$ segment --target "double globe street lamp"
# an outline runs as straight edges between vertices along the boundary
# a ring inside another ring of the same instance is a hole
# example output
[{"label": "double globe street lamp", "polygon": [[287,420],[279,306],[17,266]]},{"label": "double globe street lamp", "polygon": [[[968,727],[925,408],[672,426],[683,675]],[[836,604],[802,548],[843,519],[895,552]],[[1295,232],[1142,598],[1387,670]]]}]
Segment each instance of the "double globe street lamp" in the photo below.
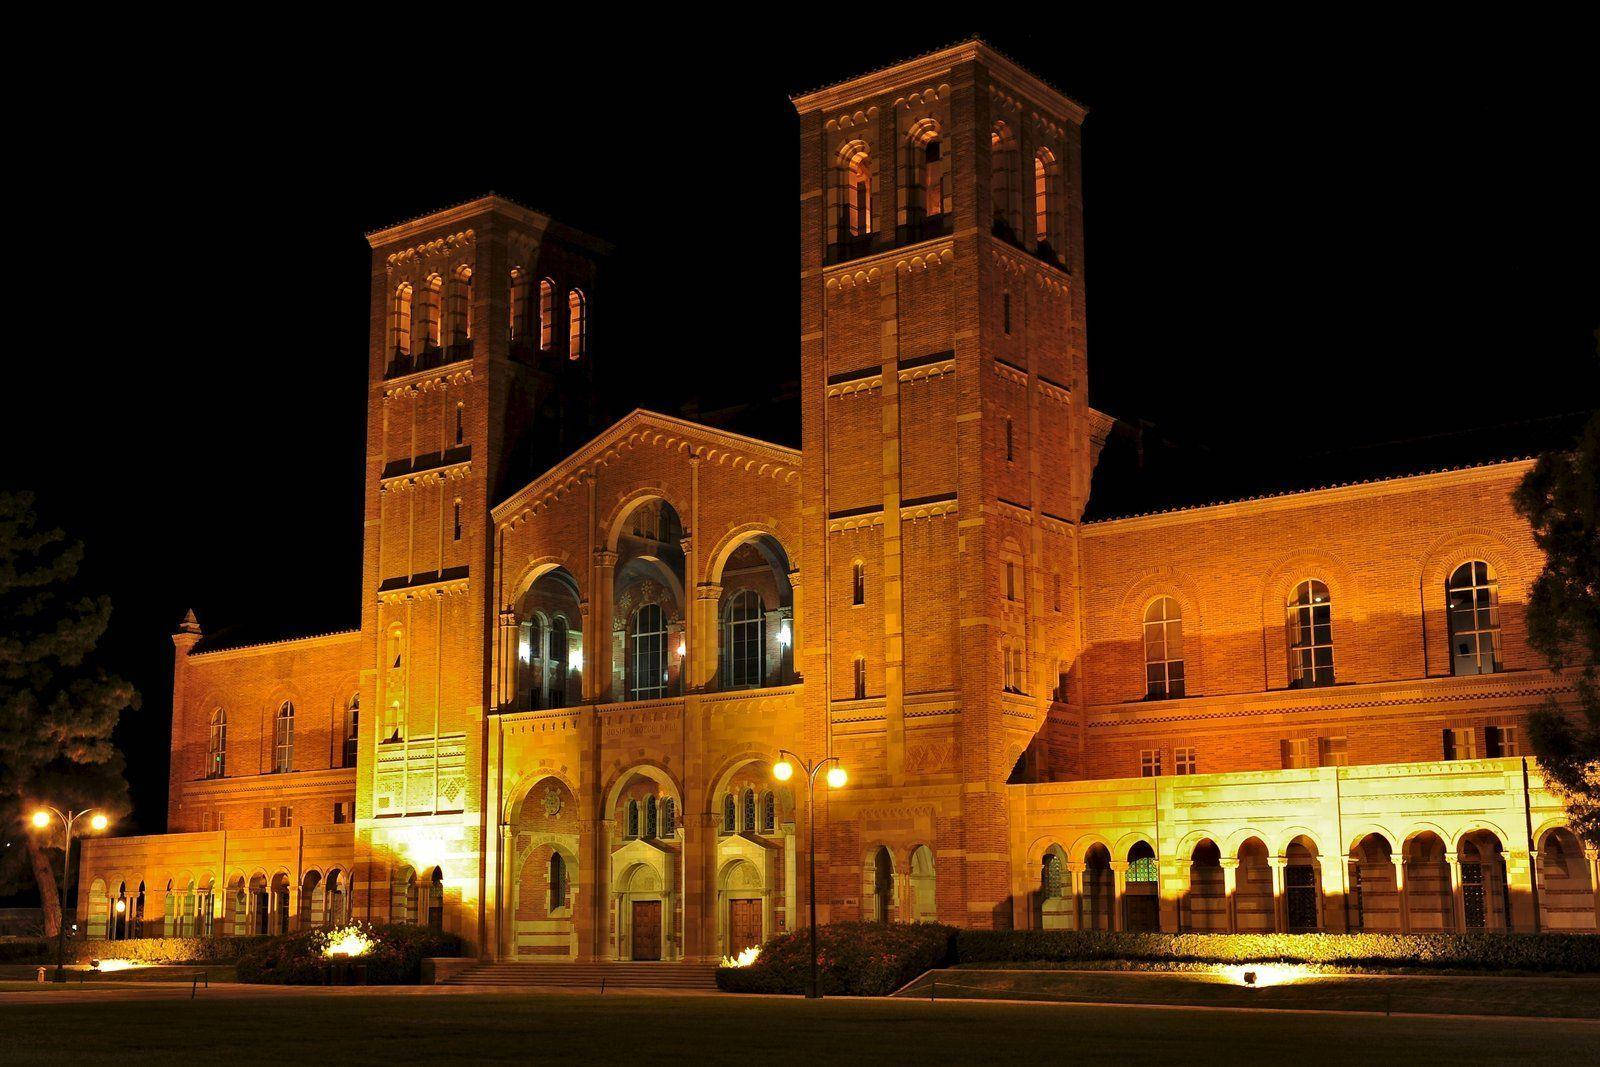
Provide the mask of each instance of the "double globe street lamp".
[{"label": "double globe street lamp", "polygon": [[838,764],[838,756],[825,756],[812,765],[788,750],[780,749],[781,760],[773,766],[773,776],[780,782],[788,782],[798,769],[805,773],[807,784],[807,805],[809,888],[808,896],[809,912],[809,984],[807,994],[808,999],[819,999],[817,963],[817,921],[816,902],[814,790],[818,773],[827,768],[826,781],[829,788],[836,789],[843,787],[848,779],[846,771]]},{"label": "double globe street lamp", "polygon": [[64,981],[64,945],[68,912],[68,887],[70,879],[71,848],[75,823],[88,815],[89,827],[96,832],[105,830],[110,823],[106,814],[89,809],[74,812],[69,808],[64,812],[50,805],[45,805],[31,815],[32,827],[41,831],[49,828],[54,818],[62,824],[65,834],[63,873],[60,889],[61,906],[58,924],[56,969],[54,979],[58,983]]}]

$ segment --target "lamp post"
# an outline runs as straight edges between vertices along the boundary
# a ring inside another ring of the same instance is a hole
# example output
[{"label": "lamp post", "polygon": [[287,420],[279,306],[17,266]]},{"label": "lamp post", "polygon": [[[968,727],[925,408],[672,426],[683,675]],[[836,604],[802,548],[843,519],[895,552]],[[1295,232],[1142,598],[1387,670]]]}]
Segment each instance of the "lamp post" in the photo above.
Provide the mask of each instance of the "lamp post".
[{"label": "lamp post", "polygon": [[48,829],[53,816],[62,823],[65,832],[63,874],[60,890],[61,905],[58,923],[56,969],[54,979],[58,984],[64,980],[64,941],[67,924],[68,906],[67,894],[70,877],[71,847],[74,827],[78,819],[89,816],[90,827],[95,831],[103,831],[109,823],[107,816],[91,809],[75,812],[69,808],[64,812],[48,804],[33,813],[31,820],[33,827],[39,830]]},{"label": "lamp post", "polygon": [[786,749],[780,749],[780,756],[787,757],[773,766],[774,777],[781,782],[786,782],[793,776],[797,767],[805,772],[807,783],[808,866],[809,944],[809,974],[808,999],[820,999],[817,971],[817,925],[816,902],[814,790],[817,774],[830,764],[834,764],[828,771],[826,778],[829,788],[839,788],[846,784],[847,775],[835,756],[825,756],[812,765]]}]

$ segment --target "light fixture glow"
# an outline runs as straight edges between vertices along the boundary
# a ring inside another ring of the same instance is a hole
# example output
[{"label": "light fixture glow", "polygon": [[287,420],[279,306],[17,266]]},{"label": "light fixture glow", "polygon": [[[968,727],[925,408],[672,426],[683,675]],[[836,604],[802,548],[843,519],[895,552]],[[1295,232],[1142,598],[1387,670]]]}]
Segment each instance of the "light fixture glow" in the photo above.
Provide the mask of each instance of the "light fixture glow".
[{"label": "light fixture glow", "polygon": [[570,670],[581,671],[583,667],[583,654],[581,648],[574,648],[569,651],[568,664]]},{"label": "light fixture glow", "polygon": [[835,765],[828,770],[827,775],[827,783],[832,788],[839,788],[844,786],[848,780],[847,772],[842,767]]},{"label": "light fixture glow", "polygon": [[48,826],[50,822],[50,814],[46,811],[40,810],[33,813],[31,820],[34,827],[42,829]]},{"label": "light fixture glow", "polygon": [[775,779],[781,782],[789,781],[793,775],[794,771],[793,765],[786,760],[782,760],[773,766],[773,775]]},{"label": "light fixture glow", "polygon": [[123,899],[118,899],[113,906],[116,913],[121,914],[125,912],[127,907],[126,901]]},{"label": "light fixture glow", "polygon": [[107,826],[109,821],[106,815],[102,813],[95,813],[91,819],[91,826],[94,830],[99,831],[104,830]]},{"label": "light fixture glow", "polygon": [[1302,965],[1260,963],[1241,965],[1220,965],[1215,968],[1216,973],[1237,984],[1253,988],[1264,988],[1270,986],[1290,984],[1306,979],[1310,972]]},{"label": "light fixture glow", "polygon": [[676,648],[676,655],[681,658],[686,655],[686,642],[681,638]]},{"label": "light fixture glow", "polygon": [[781,647],[787,647],[791,644],[792,638],[792,632],[790,620],[783,620],[780,624],[777,637],[778,642]]},{"label": "light fixture glow", "polygon": [[358,957],[368,955],[376,943],[358,927],[354,925],[328,932],[321,955],[328,958],[341,957]]}]

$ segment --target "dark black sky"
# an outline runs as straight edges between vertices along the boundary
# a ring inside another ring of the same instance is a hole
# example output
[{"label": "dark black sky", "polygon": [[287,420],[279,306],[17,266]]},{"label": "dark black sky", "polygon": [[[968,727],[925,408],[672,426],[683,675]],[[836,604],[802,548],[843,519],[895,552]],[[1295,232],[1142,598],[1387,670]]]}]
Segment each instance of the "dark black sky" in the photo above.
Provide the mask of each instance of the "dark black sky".
[{"label": "dark black sky", "polygon": [[[368,258],[363,232],[493,189],[615,241],[618,256],[594,306],[596,358],[606,363],[617,406],[662,406],[686,385],[758,368],[751,389],[784,376],[797,362],[797,126],[787,96],[957,40],[969,27],[873,33],[821,9],[802,24],[745,24],[742,38],[720,42],[699,25],[650,26],[613,12],[606,30],[627,40],[474,16],[469,36],[414,26],[394,41],[332,41],[304,27],[215,26],[205,48],[173,39],[100,45],[61,57],[60,83],[33,96],[12,135],[19,230],[13,274],[33,296],[10,354],[0,484],[35,489],[42,513],[87,540],[92,577],[115,598],[107,656],[145,695],[124,726],[140,827],[162,828],[173,624],[193,605],[209,628],[239,622],[312,633],[357,621]],[[1091,108],[1085,130],[1091,402],[1231,456],[1242,447],[1286,455],[1591,407],[1600,393],[1593,332],[1600,326],[1600,219],[1593,162],[1600,112],[1577,26],[1508,24],[1482,27],[1172,23],[1152,12],[1131,25],[1099,27],[1077,18],[1049,34],[977,27],[991,42]],[[770,436],[797,440],[797,415]]]}]

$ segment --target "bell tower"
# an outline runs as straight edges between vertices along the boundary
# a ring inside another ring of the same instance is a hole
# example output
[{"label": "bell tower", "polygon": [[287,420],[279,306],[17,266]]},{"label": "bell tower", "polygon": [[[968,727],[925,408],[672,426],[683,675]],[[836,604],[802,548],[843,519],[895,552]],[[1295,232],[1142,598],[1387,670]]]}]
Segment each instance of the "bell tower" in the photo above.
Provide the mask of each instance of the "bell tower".
[{"label": "bell tower", "polygon": [[[829,802],[833,845],[890,840],[897,831],[883,811],[907,808],[937,836],[940,898],[964,902],[948,921],[1009,926],[1010,868],[1005,783],[1047,720],[1072,718],[1061,688],[1080,643],[1074,609],[1079,527],[1089,476],[1080,163],[1082,108],[981,41],[972,41],[794,99],[801,118],[803,511],[808,552],[805,595],[824,634],[803,651],[809,745],[842,755],[855,787]],[[853,918],[850,898],[875,899],[873,875],[855,852],[828,858],[837,918]],[[944,857],[963,857],[952,875]]]},{"label": "bell tower", "polygon": [[402,898],[420,915],[440,908],[446,928],[481,940],[484,836],[494,832],[493,814],[484,810],[483,774],[491,635],[495,633],[490,508],[509,491],[589,435],[597,351],[594,313],[602,243],[502,197],[491,195],[368,235],[372,258],[362,626],[363,652],[357,793],[356,916],[384,919]]}]

